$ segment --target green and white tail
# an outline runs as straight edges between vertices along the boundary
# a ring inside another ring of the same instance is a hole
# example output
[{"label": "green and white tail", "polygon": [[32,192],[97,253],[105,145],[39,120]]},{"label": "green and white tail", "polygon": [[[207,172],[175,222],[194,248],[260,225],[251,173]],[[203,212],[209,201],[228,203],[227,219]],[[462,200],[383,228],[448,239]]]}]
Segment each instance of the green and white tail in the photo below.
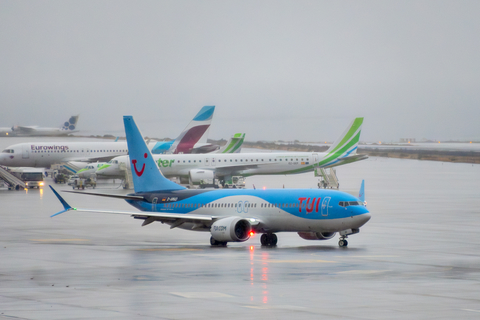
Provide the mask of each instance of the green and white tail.
[{"label": "green and white tail", "polygon": [[343,134],[338,138],[326,152],[326,155],[316,164],[320,167],[331,167],[347,163],[365,159],[367,157],[364,155],[357,155],[356,153],[360,137],[363,122],[364,118],[360,117],[354,119],[350,124]]},{"label": "green and white tail", "polygon": [[245,137],[245,133],[235,133],[230,139],[223,147],[213,153],[239,153],[244,142]]}]

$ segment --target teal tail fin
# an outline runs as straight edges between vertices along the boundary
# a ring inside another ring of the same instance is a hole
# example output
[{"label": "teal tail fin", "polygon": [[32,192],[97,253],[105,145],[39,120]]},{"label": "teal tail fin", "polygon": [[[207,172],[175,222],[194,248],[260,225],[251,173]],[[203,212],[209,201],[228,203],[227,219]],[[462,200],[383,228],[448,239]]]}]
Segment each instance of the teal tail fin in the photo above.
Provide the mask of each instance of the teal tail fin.
[{"label": "teal tail fin", "polygon": [[132,116],[123,116],[126,136],[128,148],[134,187],[135,192],[163,191],[172,190],[181,190],[185,188],[165,178],[157,166]]}]

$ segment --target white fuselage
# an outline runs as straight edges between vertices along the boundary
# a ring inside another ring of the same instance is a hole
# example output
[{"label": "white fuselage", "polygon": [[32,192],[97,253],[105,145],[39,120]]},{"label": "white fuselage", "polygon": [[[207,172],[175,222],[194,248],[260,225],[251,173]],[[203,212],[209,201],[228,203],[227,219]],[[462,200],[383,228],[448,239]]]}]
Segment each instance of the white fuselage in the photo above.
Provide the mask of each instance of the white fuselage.
[{"label": "white fuselage", "polygon": [[[326,153],[288,152],[280,153],[245,153],[223,154],[199,154],[153,155],[154,160],[165,177],[188,177],[192,170],[203,170],[215,172],[215,176],[225,176],[240,175],[245,176],[271,174],[292,174],[313,171],[315,162],[316,164]],[[114,177],[125,177],[119,167],[119,163],[124,163],[130,169],[129,156],[121,156],[113,159],[109,165],[97,171],[97,175],[102,175]]]},{"label": "white fuselage", "polygon": [[37,143],[33,142],[31,143],[23,143],[14,145],[6,148],[0,154],[0,165],[16,167],[48,167],[55,164],[72,161],[85,161],[113,157],[128,154],[127,146],[125,142],[51,142]]}]

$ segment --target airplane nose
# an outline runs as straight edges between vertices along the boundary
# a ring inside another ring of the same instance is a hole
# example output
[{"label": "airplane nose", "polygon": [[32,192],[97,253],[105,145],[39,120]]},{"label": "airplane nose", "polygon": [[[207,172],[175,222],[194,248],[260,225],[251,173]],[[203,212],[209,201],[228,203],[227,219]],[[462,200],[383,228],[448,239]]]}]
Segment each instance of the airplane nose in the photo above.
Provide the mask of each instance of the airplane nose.
[{"label": "airplane nose", "polygon": [[364,207],[362,206],[354,206],[356,207],[352,207],[352,211],[354,218],[355,228],[358,228],[362,226],[370,220],[371,216],[370,212]]},{"label": "airplane nose", "polygon": [[359,216],[359,222],[362,226],[363,225],[369,221],[371,217],[370,211],[369,213],[368,211],[364,213]]}]

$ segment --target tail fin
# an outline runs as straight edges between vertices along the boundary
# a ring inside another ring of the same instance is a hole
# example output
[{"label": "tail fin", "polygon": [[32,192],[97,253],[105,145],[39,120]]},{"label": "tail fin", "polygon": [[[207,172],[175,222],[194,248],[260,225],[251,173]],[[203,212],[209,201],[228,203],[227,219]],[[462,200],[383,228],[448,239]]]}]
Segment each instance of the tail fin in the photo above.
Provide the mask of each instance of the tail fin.
[{"label": "tail fin", "polygon": [[322,158],[318,165],[323,167],[327,166],[331,166],[338,162],[343,158],[345,158],[351,155],[355,155],[358,145],[364,118],[360,117],[354,119],[347,128],[344,132],[326,152],[326,156]]},{"label": "tail fin", "polygon": [[245,137],[245,133],[235,133],[224,146],[215,152],[216,153],[240,153]]},{"label": "tail fin", "polygon": [[76,129],[76,125],[78,121],[79,115],[75,115],[77,116],[71,116],[69,120],[64,123],[61,127],[61,130],[66,131],[73,131]]},{"label": "tail fin", "polygon": [[180,153],[188,153],[193,147],[197,142],[207,142],[207,135],[213,116],[215,106],[204,106],[197,114],[193,119],[177,138],[170,149],[170,153],[171,152],[175,154]]},{"label": "tail fin", "polygon": [[165,178],[158,168],[132,116],[123,116],[130,161],[134,187],[135,192],[163,191],[170,190],[181,190],[185,188]]},{"label": "tail fin", "polygon": [[358,197],[364,204],[365,202],[365,194],[364,185],[365,181],[363,180],[362,179],[361,188],[360,186],[359,197]]}]

